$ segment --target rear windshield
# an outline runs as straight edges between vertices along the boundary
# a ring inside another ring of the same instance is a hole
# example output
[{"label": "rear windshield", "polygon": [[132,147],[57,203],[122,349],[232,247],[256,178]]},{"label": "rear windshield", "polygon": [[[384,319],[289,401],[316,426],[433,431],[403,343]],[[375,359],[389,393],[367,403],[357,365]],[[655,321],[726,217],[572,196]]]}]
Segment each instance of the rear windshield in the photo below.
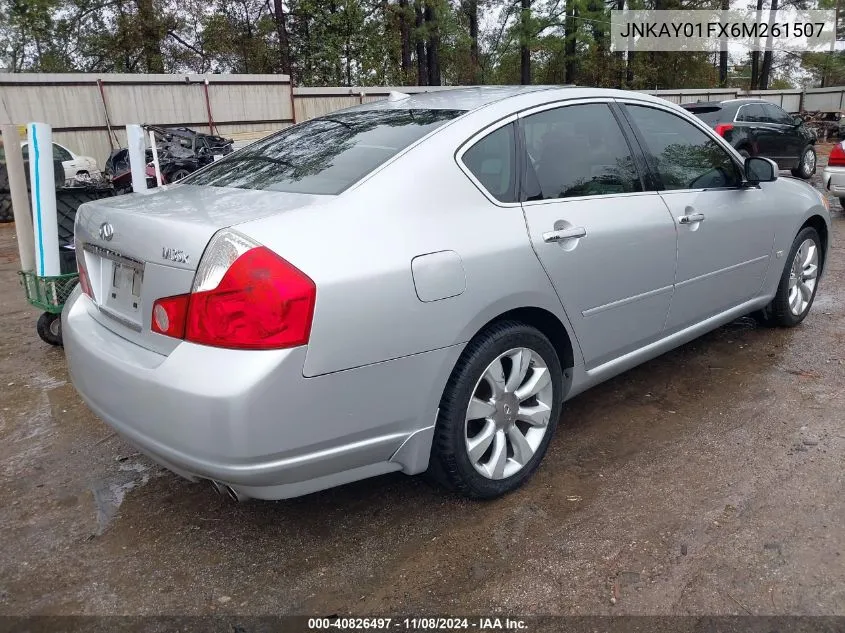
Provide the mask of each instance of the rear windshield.
[{"label": "rear windshield", "polygon": [[683,105],[684,108],[691,112],[704,122],[710,125],[714,125],[720,121],[722,116],[722,108],[718,106],[707,106]]},{"label": "rear windshield", "polygon": [[338,194],[423,136],[464,112],[460,110],[397,109],[348,112],[310,120],[255,143],[182,180],[188,184],[314,194]]}]

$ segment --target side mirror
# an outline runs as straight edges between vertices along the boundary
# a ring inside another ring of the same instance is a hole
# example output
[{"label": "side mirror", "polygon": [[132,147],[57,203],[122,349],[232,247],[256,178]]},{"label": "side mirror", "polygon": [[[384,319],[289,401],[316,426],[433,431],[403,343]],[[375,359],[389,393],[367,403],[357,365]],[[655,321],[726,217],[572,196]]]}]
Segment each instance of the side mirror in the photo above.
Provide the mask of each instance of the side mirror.
[{"label": "side mirror", "polygon": [[775,162],[766,158],[756,156],[745,159],[745,172],[747,184],[755,185],[764,182],[772,182],[776,180],[778,176],[778,169]]},{"label": "side mirror", "polygon": [[793,122],[793,124],[797,127],[803,124],[804,122],[803,118],[798,115],[794,115],[792,118]]}]

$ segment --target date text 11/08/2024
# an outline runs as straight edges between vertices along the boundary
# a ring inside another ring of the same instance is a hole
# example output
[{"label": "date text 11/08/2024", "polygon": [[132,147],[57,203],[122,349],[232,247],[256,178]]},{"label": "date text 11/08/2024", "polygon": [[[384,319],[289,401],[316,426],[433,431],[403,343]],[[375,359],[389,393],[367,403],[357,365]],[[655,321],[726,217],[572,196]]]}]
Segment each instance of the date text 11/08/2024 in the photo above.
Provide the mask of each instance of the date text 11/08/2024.
[{"label": "date text 11/08/2024", "polygon": [[392,629],[413,630],[468,630],[485,631],[508,630],[527,630],[527,624],[524,620],[516,618],[486,617],[468,618],[448,617],[389,618],[373,617],[331,617],[327,618],[308,618],[308,630],[388,630]]}]

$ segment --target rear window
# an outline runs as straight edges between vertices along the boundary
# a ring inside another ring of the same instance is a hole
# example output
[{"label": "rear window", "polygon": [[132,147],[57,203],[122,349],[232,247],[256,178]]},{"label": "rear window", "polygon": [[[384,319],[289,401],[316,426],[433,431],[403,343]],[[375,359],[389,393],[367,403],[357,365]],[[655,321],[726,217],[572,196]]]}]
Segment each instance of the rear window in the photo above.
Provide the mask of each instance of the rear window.
[{"label": "rear window", "polygon": [[310,120],[255,143],[182,180],[188,184],[314,194],[338,194],[423,136],[464,112],[459,110],[396,109],[346,112]]},{"label": "rear window", "polygon": [[714,125],[720,121],[722,117],[722,108],[718,106],[706,106],[684,105],[683,107],[695,115],[700,119],[709,125]]}]

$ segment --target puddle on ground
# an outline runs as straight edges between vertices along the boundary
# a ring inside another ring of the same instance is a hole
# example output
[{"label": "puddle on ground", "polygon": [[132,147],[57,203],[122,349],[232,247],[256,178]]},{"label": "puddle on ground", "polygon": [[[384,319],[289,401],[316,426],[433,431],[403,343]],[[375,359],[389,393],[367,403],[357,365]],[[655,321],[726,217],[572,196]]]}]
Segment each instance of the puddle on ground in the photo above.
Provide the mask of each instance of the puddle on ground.
[{"label": "puddle on ground", "polygon": [[139,461],[126,461],[119,466],[118,473],[107,481],[96,482],[91,487],[95,508],[97,523],[97,536],[102,535],[116,516],[128,492],[146,485],[151,479],[160,475],[162,471],[160,469]]}]

